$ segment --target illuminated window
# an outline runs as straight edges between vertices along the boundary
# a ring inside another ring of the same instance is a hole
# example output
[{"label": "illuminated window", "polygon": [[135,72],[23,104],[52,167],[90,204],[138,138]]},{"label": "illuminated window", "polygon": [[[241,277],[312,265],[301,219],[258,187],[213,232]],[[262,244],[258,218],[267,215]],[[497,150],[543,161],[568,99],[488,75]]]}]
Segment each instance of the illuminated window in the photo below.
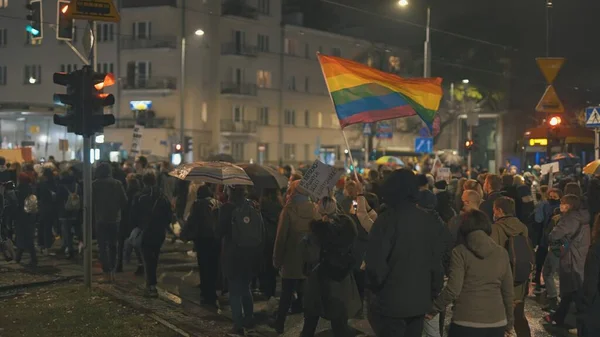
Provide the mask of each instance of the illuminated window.
[{"label": "illuminated window", "polygon": [[271,88],[272,86],[272,77],[271,72],[264,70],[258,70],[257,73],[257,84],[259,88]]},{"label": "illuminated window", "polygon": [[41,65],[26,65],[24,69],[24,84],[31,85],[39,85],[41,82]]},{"label": "illuminated window", "polygon": [[317,115],[317,126],[318,128],[322,128],[323,120],[323,116],[322,112],[318,112]]}]

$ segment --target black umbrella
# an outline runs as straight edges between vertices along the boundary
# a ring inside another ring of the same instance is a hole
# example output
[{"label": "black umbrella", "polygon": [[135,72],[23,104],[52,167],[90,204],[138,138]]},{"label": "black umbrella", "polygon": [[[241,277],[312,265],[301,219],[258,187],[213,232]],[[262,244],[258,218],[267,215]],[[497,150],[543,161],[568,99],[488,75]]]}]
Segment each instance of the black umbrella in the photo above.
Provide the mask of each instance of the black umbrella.
[{"label": "black umbrella", "polygon": [[286,187],[288,183],[288,179],[284,176],[279,173],[274,169],[267,166],[258,165],[254,164],[239,164],[240,167],[243,168],[246,173],[254,183],[255,189],[266,189],[268,188],[281,189]]},{"label": "black umbrella", "polygon": [[215,154],[217,155],[210,156],[207,161],[224,162],[233,163],[235,162],[234,158],[230,155],[226,154]]}]

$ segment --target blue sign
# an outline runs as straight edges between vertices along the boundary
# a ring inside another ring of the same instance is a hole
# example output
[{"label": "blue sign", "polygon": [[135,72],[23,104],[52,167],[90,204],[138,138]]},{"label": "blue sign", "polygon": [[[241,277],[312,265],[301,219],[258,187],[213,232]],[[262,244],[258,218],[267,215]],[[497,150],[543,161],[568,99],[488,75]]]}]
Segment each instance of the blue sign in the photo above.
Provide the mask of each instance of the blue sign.
[{"label": "blue sign", "polygon": [[377,130],[376,137],[379,139],[392,139],[393,137],[393,129],[391,124],[387,122],[379,122],[377,126]]},{"label": "blue sign", "polygon": [[600,128],[600,107],[588,107],[590,108],[586,108],[586,127],[591,128]]},{"label": "blue sign", "polygon": [[372,124],[370,123],[365,123],[363,126],[363,135],[369,136],[372,135]]},{"label": "blue sign", "polygon": [[415,139],[415,152],[420,153],[432,153],[433,151],[433,138],[420,138],[420,137]]},{"label": "blue sign", "polygon": [[147,100],[145,101],[130,101],[130,110],[135,111],[143,111],[150,110],[152,107],[152,101]]}]

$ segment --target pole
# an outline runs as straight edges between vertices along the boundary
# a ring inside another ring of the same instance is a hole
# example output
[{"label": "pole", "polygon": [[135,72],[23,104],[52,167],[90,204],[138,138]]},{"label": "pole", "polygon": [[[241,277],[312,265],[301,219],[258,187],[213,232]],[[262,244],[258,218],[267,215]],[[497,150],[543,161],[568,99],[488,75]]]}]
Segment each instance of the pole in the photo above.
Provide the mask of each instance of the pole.
[{"label": "pole", "polygon": [[182,0],[181,35],[181,56],[180,79],[180,133],[180,137],[179,143],[184,147],[185,139],[185,97],[186,83],[185,79],[186,73],[186,10],[185,5],[186,1]]},{"label": "pole", "polygon": [[[546,57],[549,57],[550,49],[550,7],[548,3],[546,3],[546,40],[545,53]],[[545,163],[550,163],[552,156],[552,143],[553,145],[552,133],[548,125],[546,125],[547,129],[547,147],[546,152],[547,162]],[[546,123],[549,123],[550,114],[546,112]]]},{"label": "pole", "polygon": [[368,150],[369,144],[369,135],[364,135],[364,162],[365,160],[364,166],[365,170],[367,168],[369,161],[369,148]]},{"label": "pole", "polygon": [[343,129],[341,129],[344,140],[348,151],[349,157],[351,161],[351,165],[352,165],[355,178],[357,183],[360,182],[358,178],[356,167],[356,166],[354,163],[353,157],[352,155],[350,146],[347,138],[345,133]]},{"label": "pole", "polygon": [[[84,194],[83,207],[83,211],[84,253],[83,266],[84,264],[84,283],[87,289],[91,289],[92,279],[92,206],[92,168],[91,161],[92,137],[84,136],[83,141],[83,190]],[[89,26],[93,35],[91,50],[89,57],[89,63],[96,72],[97,69],[97,54],[95,36],[96,38],[96,26],[94,21],[89,21]],[[88,114],[84,112],[84,120]],[[83,120],[85,126],[87,122]]]},{"label": "pole", "polygon": [[[472,177],[472,148],[468,150],[468,161],[467,165],[468,173],[468,179],[471,179]],[[472,137],[473,126],[469,126],[467,138],[471,141]]]},{"label": "pole", "polygon": [[595,160],[596,160],[600,159],[600,130],[599,128],[595,128],[594,130],[595,134]]},{"label": "pole", "polygon": [[431,51],[430,36],[431,14],[431,7],[427,6],[427,14],[426,33],[426,37],[424,45],[424,78],[428,78],[431,77]]}]

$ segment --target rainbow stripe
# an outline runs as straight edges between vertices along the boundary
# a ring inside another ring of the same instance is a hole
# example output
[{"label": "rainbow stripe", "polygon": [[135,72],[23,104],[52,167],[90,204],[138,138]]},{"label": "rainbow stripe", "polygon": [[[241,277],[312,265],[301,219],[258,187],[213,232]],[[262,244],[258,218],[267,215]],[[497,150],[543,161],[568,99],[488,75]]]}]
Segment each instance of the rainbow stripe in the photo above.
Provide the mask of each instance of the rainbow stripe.
[{"label": "rainbow stripe", "polygon": [[402,78],[396,75],[380,71],[359,63],[338,57],[319,55],[318,57],[326,83],[342,127],[358,123],[369,123],[396,118],[419,115],[431,130],[443,94],[441,86],[442,78]]}]

